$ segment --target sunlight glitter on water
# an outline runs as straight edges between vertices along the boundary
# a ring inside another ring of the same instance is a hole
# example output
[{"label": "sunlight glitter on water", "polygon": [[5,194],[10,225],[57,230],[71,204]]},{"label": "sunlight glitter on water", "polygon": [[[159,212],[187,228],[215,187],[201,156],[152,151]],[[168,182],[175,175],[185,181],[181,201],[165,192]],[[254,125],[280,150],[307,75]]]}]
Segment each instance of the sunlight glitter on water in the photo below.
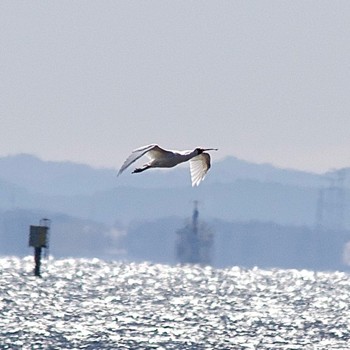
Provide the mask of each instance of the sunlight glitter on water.
[{"label": "sunlight glitter on water", "polygon": [[32,257],[24,258],[6,257],[0,259],[1,272],[0,277],[0,349],[45,349],[49,348],[80,349],[278,349],[347,349],[350,336],[349,300],[350,296],[350,276],[344,273],[323,273],[310,271],[245,269],[236,267],[220,270],[208,267],[188,266],[171,266],[143,263],[106,262],[98,259],[69,259],[44,261],[42,278],[35,278],[32,274],[33,264]]}]

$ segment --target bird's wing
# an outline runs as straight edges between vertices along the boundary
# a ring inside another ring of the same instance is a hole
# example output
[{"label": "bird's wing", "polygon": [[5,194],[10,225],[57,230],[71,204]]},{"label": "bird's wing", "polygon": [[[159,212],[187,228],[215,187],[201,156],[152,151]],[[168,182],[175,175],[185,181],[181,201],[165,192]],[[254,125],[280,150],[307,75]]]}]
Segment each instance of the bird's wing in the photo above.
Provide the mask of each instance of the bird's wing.
[{"label": "bird's wing", "polygon": [[144,155],[152,149],[153,148],[158,146],[153,144],[152,144],[150,145],[144,146],[134,150],[124,162],[118,173],[118,176],[128,167],[133,163]]},{"label": "bird's wing", "polygon": [[167,153],[172,153],[170,152],[165,150],[155,144],[149,144],[151,145],[144,146],[134,150],[131,154],[125,161],[120,169],[118,173],[118,176],[127,168],[133,163],[144,155],[147,154],[147,156],[151,159],[152,159],[163,156]]},{"label": "bird's wing", "polygon": [[152,160],[155,159],[159,159],[167,156],[168,155],[173,155],[173,152],[166,150],[157,145],[152,145],[154,146],[150,149],[149,150],[147,154],[148,158]]},{"label": "bird's wing", "polygon": [[190,160],[190,167],[192,186],[198,186],[201,181],[204,180],[206,174],[210,168],[210,155],[207,153],[201,153],[201,154],[195,157]]}]

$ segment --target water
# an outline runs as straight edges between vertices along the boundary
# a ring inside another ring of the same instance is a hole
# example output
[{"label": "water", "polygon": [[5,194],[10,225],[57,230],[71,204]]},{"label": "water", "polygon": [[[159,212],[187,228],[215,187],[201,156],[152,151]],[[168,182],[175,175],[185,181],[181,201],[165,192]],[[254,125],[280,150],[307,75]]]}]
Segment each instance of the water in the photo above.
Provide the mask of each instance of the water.
[{"label": "water", "polygon": [[0,258],[0,349],[7,349],[319,349],[349,349],[350,339],[350,276],[344,273],[316,273],[312,271],[244,269],[236,267],[220,270],[211,268],[170,266],[143,263],[139,264],[80,259],[50,260],[42,265],[43,279],[32,277],[33,257],[21,259],[12,257]]}]

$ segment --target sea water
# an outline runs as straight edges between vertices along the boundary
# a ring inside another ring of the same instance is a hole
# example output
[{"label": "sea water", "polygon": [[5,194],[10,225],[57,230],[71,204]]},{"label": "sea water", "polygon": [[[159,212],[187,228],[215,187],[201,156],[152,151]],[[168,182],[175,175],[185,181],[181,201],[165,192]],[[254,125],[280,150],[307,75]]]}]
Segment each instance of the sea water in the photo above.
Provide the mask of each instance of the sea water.
[{"label": "sea water", "polygon": [[236,267],[222,269],[194,266],[173,266],[145,263],[108,262],[96,259],[50,259],[42,264],[42,278],[33,276],[33,258],[2,257],[0,263],[0,349],[304,349],[350,349],[350,275],[338,272],[321,272],[273,269],[247,269]]}]

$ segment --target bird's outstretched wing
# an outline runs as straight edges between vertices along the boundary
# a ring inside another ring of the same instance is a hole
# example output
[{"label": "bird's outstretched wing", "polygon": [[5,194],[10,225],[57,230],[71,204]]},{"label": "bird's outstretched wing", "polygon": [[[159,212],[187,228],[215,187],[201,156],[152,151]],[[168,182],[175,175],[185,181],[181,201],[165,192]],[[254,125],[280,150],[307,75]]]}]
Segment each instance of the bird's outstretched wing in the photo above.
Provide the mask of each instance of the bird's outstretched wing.
[{"label": "bird's outstretched wing", "polygon": [[153,147],[152,147],[148,150],[146,155],[147,155],[149,159],[153,160],[154,159],[160,159],[166,157],[168,154],[169,156],[173,155],[173,152],[166,150],[157,145],[153,145]]},{"label": "bird's outstretched wing", "polygon": [[210,155],[207,153],[201,153],[201,154],[195,157],[190,160],[190,167],[192,186],[198,186],[201,181],[204,180],[206,174],[210,168],[211,164],[210,163]]},{"label": "bird's outstretched wing", "polygon": [[165,150],[160,147],[156,144],[149,144],[151,145],[144,146],[134,150],[130,155],[125,161],[120,169],[118,173],[118,176],[127,168],[133,163],[144,155],[147,154],[147,155],[150,159],[154,159],[167,153],[169,152]]}]

